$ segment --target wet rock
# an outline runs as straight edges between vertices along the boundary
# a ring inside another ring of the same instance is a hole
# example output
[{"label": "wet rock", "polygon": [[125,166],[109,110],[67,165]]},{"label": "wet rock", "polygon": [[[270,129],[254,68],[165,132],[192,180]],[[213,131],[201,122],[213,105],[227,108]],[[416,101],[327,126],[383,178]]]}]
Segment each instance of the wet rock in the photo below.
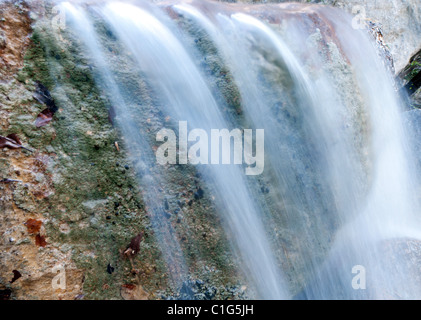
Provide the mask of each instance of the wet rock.
[{"label": "wet rock", "polygon": [[401,82],[402,87],[400,92],[402,97],[404,98],[407,103],[408,109],[417,108],[421,108],[421,89],[420,91],[421,83],[421,50],[420,50],[410,58],[408,63],[398,76]]},{"label": "wet rock", "polygon": [[216,299],[220,300],[231,299],[246,299],[244,286],[226,286],[228,287],[220,286],[219,287],[212,285],[210,282],[199,279],[190,278],[183,282],[178,292],[174,295],[162,295],[162,299],[169,300],[211,300]]},{"label": "wet rock", "polygon": [[194,198],[197,200],[202,199],[204,195],[204,193],[203,189],[199,187],[195,193],[194,191]]},{"label": "wet rock", "polygon": [[421,8],[419,5],[419,0],[411,0],[400,2],[392,2],[388,0],[371,1],[369,0],[338,0],[313,0],[312,2],[319,2],[341,8],[356,16],[355,9],[362,8],[362,19],[367,20],[376,21],[381,23],[385,42],[387,43],[393,58],[396,71],[399,72],[404,68],[410,56],[420,49],[421,37],[419,30],[421,23]]}]

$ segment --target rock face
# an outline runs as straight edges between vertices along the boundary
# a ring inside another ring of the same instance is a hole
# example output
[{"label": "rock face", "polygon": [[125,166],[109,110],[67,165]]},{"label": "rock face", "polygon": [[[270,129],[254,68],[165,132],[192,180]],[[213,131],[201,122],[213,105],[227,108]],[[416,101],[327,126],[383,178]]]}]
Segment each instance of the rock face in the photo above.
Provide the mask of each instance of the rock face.
[{"label": "rock face", "polygon": [[420,50],[410,58],[409,62],[403,70],[399,74],[399,78],[401,79],[404,86],[401,93],[409,99],[408,104],[413,108],[421,108],[421,89],[420,91],[421,83],[421,50]]},{"label": "rock face", "polygon": [[[50,220],[44,213],[46,209],[41,203],[43,199],[47,199],[55,193],[52,177],[47,168],[53,158],[46,152],[38,152],[32,153],[18,149],[13,150],[5,148],[0,151],[0,172],[1,176],[0,189],[0,232],[2,236],[0,244],[0,290],[10,290],[11,298],[24,299],[71,299],[81,292],[83,283],[83,271],[77,268],[71,258],[71,251],[55,244],[49,237],[46,227]],[[34,109],[31,92],[15,78],[16,72],[23,67],[26,50],[30,46],[31,26],[32,21],[29,17],[29,9],[25,3],[18,2],[12,3],[3,2],[0,6],[0,127],[1,132],[17,132],[15,125],[24,119],[29,119]],[[58,278],[65,279],[57,287]],[[60,270],[53,271],[55,266],[61,266]],[[23,140],[26,144],[28,137],[24,136]]]},{"label": "rock face", "polygon": [[[176,284],[170,283],[141,194],[135,180],[135,176],[128,152],[117,128],[113,126],[112,106],[107,105],[102,94],[96,87],[86,57],[79,56],[70,42],[58,42],[50,21],[57,15],[49,1],[16,1],[0,3],[0,135],[18,134],[23,145],[33,150],[1,148],[0,156],[0,299],[159,299],[164,294],[169,297],[179,290]],[[196,274],[219,287],[230,284],[238,279],[224,234],[206,197],[196,200],[194,194],[199,180],[194,169],[172,178],[174,187],[166,205],[168,220],[180,228],[184,249],[188,254],[189,262]],[[39,98],[39,84],[57,105],[57,112],[42,126],[37,126],[36,118],[52,104]],[[142,232],[144,235],[138,245],[138,254],[131,260],[123,255],[132,238]]]},{"label": "rock face", "polygon": [[392,0],[371,1],[369,0],[365,1],[357,0],[343,1],[323,0],[318,2],[335,6],[344,9],[353,14],[358,15],[363,19],[367,19],[381,24],[385,40],[389,46],[393,57],[396,73],[400,72],[408,62],[409,58],[421,47],[421,7],[418,0],[400,1]]},{"label": "rock face", "polygon": [[[22,299],[243,299],[249,296],[236,260],[233,256],[212,200],[212,193],[206,189],[194,168],[171,170],[166,188],[172,191],[163,204],[164,216],[177,232],[189,267],[190,278],[179,284],[172,283],[157,243],[148,211],[142,199],[142,191],[136,184],[136,175],[129,151],[119,129],[114,126],[113,107],[106,101],[105,94],[97,88],[88,57],[81,54],[76,41],[58,39],[50,24],[56,13],[48,1],[15,1],[0,3],[0,136],[16,133],[24,145],[34,151],[4,148],[0,152],[0,298]],[[402,68],[421,35],[418,28],[421,15],[415,5],[417,1],[411,1],[406,5],[386,2],[380,8],[367,4],[367,17],[382,21],[386,42],[391,43],[397,70]],[[331,46],[326,54],[331,74],[337,75],[338,83],[348,87],[353,87],[345,75],[349,67],[334,44],[334,39],[326,38],[318,30],[308,39],[322,46],[327,40]],[[49,105],[37,96],[40,83],[57,106],[57,110],[42,126],[38,126],[36,120]],[[162,125],[164,116],[145,105],[147,120],[144,124],[151,133]],[[214,62],[213,69],[208,71],[224,78],[219,84],[226,87],[231,80],[216,62],[217,55],[208,54],[210,64]],[[145,85],[132,79],[129,74],[126,79],[127,88],[136,88],[149,104]],[[225,99],[240,110],[238,92],[226,89]],[[360,104],[357,94],[349,91],[341,97],[352,107]],[[406,12],[403,19],[389,16],[392,4],[398,12]],[[118,46],[110,40],[108,49],[111,55],[119,52]],[[352,12],[352,3],[333,3]],[[279,249],[278,256],[289,255],[294,260],[294,253]],[[133,254],[124,254],[137,237]],[[274,237],[284,237],[288,231],[280,230]],[[116,63],[115,68],[124,75],[125,69]],[[137,108],[142,102],[134,100],[134,104]]]},{"label": "rock face", "polygon": [[[382,27],[385,41],[388,45],[393,56],[396,73],[399,73],[405,66],[411,56],[421,48],[421,7],[418,0],[410,0],[404,1],[392,0],[379,0],[375,1],[369,0],[309,0],[311,1],[302,0],[298,2],[326,4],[343,9],[356,16],[356,23],[363,25],[367,20],[373,22]],[[282,0],[265,1],[239,0],[238,2],[248,3],[285,2],[290,2]]]},{"label": "rock face", "polygon": [[0,67],[4,73],[12,74],[19,68],[23,66],[23,56],[26,48],[29,44],[30,40],[29,36],[31,28],[30,26],[31,22],[29,16],[22,14],[28,8],[23,4],[18,3],[14,6],[11,6],[4,2],[0,4],[1,17],[0,15]]}]

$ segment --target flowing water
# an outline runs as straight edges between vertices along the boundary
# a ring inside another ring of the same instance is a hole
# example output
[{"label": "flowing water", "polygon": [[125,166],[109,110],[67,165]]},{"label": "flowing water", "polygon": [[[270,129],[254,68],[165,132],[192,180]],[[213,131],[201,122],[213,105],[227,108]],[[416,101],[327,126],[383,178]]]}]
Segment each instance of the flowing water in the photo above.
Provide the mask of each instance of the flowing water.
[{"label": "flowing water", "polygon": [[[126,74],[116,72],[105,44],[104,33],[97,25],[105,25],[109,30],[105,37],[113,37],[132,67],[130,76],[145,84],[154,97],[149,106],[169,116],[174,127],[181,121],[187,121],[189,129],[198,128],[210,133],[212,129],[241,128],[265,129],[265,171],[262,176],[271,189],[270,195],[262,196],[257,176],[246,176],[243,165],[196,165],[209,188],[214,192],[217,210],[223,218],[224,227],[241,262],[240,268],[259,299],[300,299],[421,298],[421,288],[414,280],[411,252],[402,252],[408,241],[420,240],[419,207],[416,193],[419,188],[407,135],[401,121],[400,101],[393,89],[393,83],[365,30],[352,29],[351,16],[327,7],[290,5],[244,6],[198,1],[149,3],[149,2],[106,2],[88,5],[65,2],[61,5],[94,65],[98,85],[104,89],[116,110],[118,123],[140,171],[139,182],[162,251],[175,284],[179,284],[189,273],[178,239],[170,223],[166,222],[160,188],[166,189],[167,167],[157,165],[152,149],[154,143],[138,121],[148,112],[147,108],[132,107],[138,91],[124,86]],[[204,66],[215,65],[222,70],[216,77],[230,77],[230,89],[237,94],[239,112],[230,114],[226,87],[212,84],[215,78]],[[356,286],[355,279],[357,275],[366,277],[363,287]],[[124,57],[112,56],[116,64]],[[178,152],[183,155],[187,151],[180,146]]]}]

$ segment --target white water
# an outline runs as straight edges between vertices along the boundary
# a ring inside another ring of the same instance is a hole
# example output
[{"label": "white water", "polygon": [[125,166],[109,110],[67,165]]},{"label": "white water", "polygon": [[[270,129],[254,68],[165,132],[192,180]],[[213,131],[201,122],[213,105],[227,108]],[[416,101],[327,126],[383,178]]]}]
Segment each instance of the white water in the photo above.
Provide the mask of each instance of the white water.
[{"label": "white water", "polygon": [[[124,99],[119,86],[119,78],[111,72],[107,65],[105,55],[96,35],[92,24],[82,8],[76,7],[65,1],[61,7],[65,10],[68,21],[77,32],[84,45],[88,48],[88,54],[99,72],[97,81],[107,93],[113,107],[114,107],[117,114],[116,120],[123,133],[126,144],[131,148],[133,161],[138,167],[145,168],[150,168],[154,166],[155,159],[152,155],[148,154],[150,149],[149,142],[146,137],[146,132],[133,121],[133,115],[126,102],[129,98]],[[180,245],[178,240],[171,225],[164,216],[164,199],[158,189],[165,185],[165,175],[160,171],[139,176],[139,183],[144,191],[142,195],[153,224],[156,235],[160,244],[160,248],[163,253],[168,266],[170,278],[175,285],[180,285],[187,275],[187,270]]]},{"label": "white water", "polygon": [[[371,43],[363,32],[352,29],[349,17],[327,8],[319,10],[336,32],[337,40],[336,47],[328,47],[332,56],[343,51],[350,67],[343,67],[341,72],[351,80],[338,79],[325,68],[315,68],[324,58],[310,40],[313,36],[293,26],[279,33],[263,21],[246,14],[228,12],[224,9],[203,10],[197,2],[177,5],[172,8],[208,35],[231,73],[241,95],[245,118],[255,128],[265,128],[266,159],[273,171],[272,186],[276,191],[276,203],[271,205],[272,215],[282,217],[285,224],[276,228],[283,230],[285,239],[296,239],[288,248],[295,256],[289,271],[279,268],[279,249],[270,244],[269,233],[265,227],[265,211],[239,166],[210,166],[202,169],[207,182],[215,191],[220,213],[226,220],[225,226],[241,256],[243,269],[259,298],[268,299],[290,298],[292,294],[285,280],[284,271],[291,276],[304,276],[303,291],[296,297],[317,299],[332,298],[421,298],[421,289],[415,285],[406,265],[398,260],[394,241],[401,239],[421,239],[419,209],[415,192],[419,185],[412,170],[410,153],[401,119],[399,101],[393,90],[392,84]],[[160,104],[173,121],[186,120],[191,128],[230,128],[230,122],[225,118],[202,73],[192,57],[198,53],[186,43],[183,31],[158,8],[145,3],[139,6],[116,2],[95,8],[112,28],[126,50],[131,53],[145,80],[156,94]],[[106,64],[94,31],[82,9],[65,6],[79,22],[79,32],[85,30],[84,39],[101,74],[101,84],[111,89],[110,98],[114,105],[125,106],[117,85]],[[351,268],[356,265],[365,266],[368,280],[366,290],[353,290]],[[147,139],[138,131],[122,131],[142,151],[149,147]],[[355,92],[362,98],[356,103],[345,101],[339,91],[348,89],[337,84],[356,85]],[[141,185],[151,184],[149,199],[153,198],[160,180],[165,179],[165,169],[149,180],[140,180]],[[177,258],[181,255],[179,247],[170,243],[174,238],[160,240],[162,249],[169,257],[178,249]],[[121,128],[131,128],[128,109],[119,109]],[[179,269],[183,278],[186,268],[183,263]],[[312,58],[303,58],[310,47]],[[166,259],[169,265],[182,259]],[[357,103],[362,113],[353,109]],[[158,211],[159,203],[150,206]],[[392,245],[391,252],[383,249]],[[152,166],[150,158],[145,166]]]}]

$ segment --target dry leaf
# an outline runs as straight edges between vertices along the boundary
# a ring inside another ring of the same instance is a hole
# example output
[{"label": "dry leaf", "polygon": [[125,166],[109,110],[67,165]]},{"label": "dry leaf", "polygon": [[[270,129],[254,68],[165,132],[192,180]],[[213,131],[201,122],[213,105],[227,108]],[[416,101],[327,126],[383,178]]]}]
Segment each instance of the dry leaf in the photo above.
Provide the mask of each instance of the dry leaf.
[{"label": "dry leaf", "polygon": [[41,83],[37,82],[37,87],[35,92],[33,96],[37,101],[47,106],[47,108],[42,111],[37,117],[36,121],[35,122],[36,127],[40,127],[44,126],[50,122],[52,120],[53,116],[58,109],[50,93],[47,88],[43,85]]},{"label": "dry leaf", "polygon": [[144,232],[140,232],[136,237],[132,238],[132,239],[129,245],[124,252],[125,255],[128,256],[133,256],[140,252],[140,243],[143,237]]},{"label": "dry leaf", "polygon": [[28,233],[33,234],[35,234],[39,232],[42,225],[42,221],[34,219],[28,219],[25,225],[27,227]]},{"label": "dry leaf", "polygon": [[0,136],[0,148],[4,148],[6,147],[12,149],[17,149],[21,148],[31,151],[30,149],[23,147],[19,138],[16,134],[10,134],[6,137],[2,136]]},{"label": "dry leaf", "polygon": [[39,234],[37,235],[36,235],[35,239],[35,243],[37,246],[44,247],[48,244],[47,243],[44,236],[42,236]]},{"label": "dry leaf", "polygon": [[54,114],[51,110],[47,108],[48,109],[44,109],[37,117],[35,121],[35,123],[36,127],[40,127],[44,126],[49,123],[52,119]]},{"label": "dry leaf", "polygon": [[129,284],[125,284],[121,286],[120,293],[123,299],[126,300],[148,300],[149,295],[148,294],[140,285]]},{"label": "dry leaf", "polygon": [[7,147],[11,149],[18,149],[22,147],[18,142],[10,138],[6,137],[0,136],[0,148],[4,148]]},{"label": "dry leaf", "polygon": [[37,87],[35,92],[33,96],[36,100],[42,104],[45,104],[53,113],[57,111],[58,109],[50,93],[46,87],[42,84],[39,82],[37,82]]},{"label": "dry leaf", "polygon": [[13,133],[11,134],[10,134],[6,137],[13,140],[19,145],[23,145],[22,144],[18,136],[16,135],[18,134]]}]

